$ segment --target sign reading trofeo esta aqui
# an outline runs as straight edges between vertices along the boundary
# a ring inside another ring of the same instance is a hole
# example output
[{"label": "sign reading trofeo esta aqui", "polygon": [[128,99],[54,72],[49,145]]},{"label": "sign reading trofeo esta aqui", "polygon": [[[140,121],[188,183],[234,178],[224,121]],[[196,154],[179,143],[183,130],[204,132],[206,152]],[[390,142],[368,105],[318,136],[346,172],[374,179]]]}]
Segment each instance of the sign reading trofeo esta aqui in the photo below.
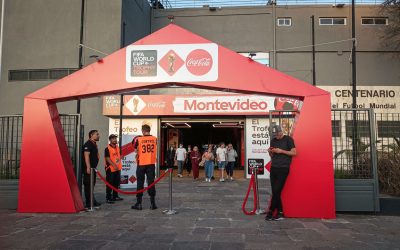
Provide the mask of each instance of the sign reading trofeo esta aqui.
[{"label": "sign reading trofeo esta aqui", "polygon": [[[136,180],[136,167],[137,169],[136,153],[133,148],[132,141],[135,136],[142,135],[141,130],[142,125],[146,124],[151,127],[151,134],[157,135],[158,129],[158,119],[142,119],[138,118],[136,119],[123,119],[122,126],[122,137],[118,140],[122,140],[121,155],[122,160],[121,181],[121,188],[136,188],[137,185]],[[109,118],[109,134],[119,134],[120,126],[119,119],[113,119]]]},{"label": "sign reading trofeo esta aqui", "polygon": [[203,43],[199,44],[175,44],[153,45],[131,45],[126,48],[126,82],[193,82],[216,81],[218,78],[218,45],[213,43]]},{"label": "sign reading trofeo esta aqui", "polygon": [[[272,110],[300,110],[302,105],[302,101],[295,99],[271,96],[249,95],[209,95],[197,96],[181,95],[177,96],[173,95],[128,95],[124,97],[123,115],[143,116],[166,115],[256,115],[266,114]],[[111,116],[120,114],[120,96],[105,96],[103,102],[103,114]]]}]

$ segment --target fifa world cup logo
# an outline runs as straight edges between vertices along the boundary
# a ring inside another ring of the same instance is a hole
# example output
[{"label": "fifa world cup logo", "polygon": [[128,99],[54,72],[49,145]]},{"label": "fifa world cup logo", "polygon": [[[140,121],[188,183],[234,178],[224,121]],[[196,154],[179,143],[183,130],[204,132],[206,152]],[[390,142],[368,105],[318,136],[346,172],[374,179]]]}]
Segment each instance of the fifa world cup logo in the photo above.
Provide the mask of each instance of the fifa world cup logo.
[{"label": "fifa world cup logo", "polygon": [[136,98],[134,98],[133,101],[134,111],[135,113],[139,111],[137,111],[138,108],[139,100]]},{"label": "fifa world cup logo", "polygon": [[171,53],[168,55],[169,67],[169,72],[172,73],[175,71],[174,68],[174,63],[176,59],[175,55],[173,54],[175,53]]}]

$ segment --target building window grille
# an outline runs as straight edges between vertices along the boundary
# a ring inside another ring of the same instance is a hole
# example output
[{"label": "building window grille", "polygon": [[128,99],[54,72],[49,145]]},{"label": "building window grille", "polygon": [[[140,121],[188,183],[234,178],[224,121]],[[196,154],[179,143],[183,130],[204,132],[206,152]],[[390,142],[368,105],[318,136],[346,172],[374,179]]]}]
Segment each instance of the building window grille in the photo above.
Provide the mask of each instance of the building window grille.
[{"label": "building window grille", "polygon": [[378,129],[378,137],[391,138],[399,138],[400,136],[400,121],[377,121]]},{"label": "building window grille", "polygon": [[281,17],[283,18],[278,18],[277,21],[277,26],[291,26],[292,24],[292,19],[289,17]]},{"label": "building window grille", "polygon": [[323,18],[319,18],[319,25],[346,25],[346,18],[338,17],[328,17],[330,18],[325,17]]},{"label": "building window grille", "polygon": [[77,71],[79,69],[73,68],[64,68],[62,69],[40,69],[18,70],[10,70],[9,72],[9,76],[8,78],[10,82],[15,81],[48,81],[60,79],[73,73]]},{"label": "building window grille", "polygon": [[341,121],[339,120],[332,120],[332,137],[341,137]]},{"label": "building window grille", "polygon": [[[358,120],[357,122],[356,120],[356,128],[357,134],[356,138],[367,137],[368,137],[370,136],[370,132],[369,121]],[[346,137],[350,137],[353,138],[353,121],[351,120],[347,120],[345,121],[346,131]]]},{"label": "building window grille", "polygon": [[362,17],[361,20],[361,24],[364,25],[388,25],[388,18],[386,17]]}]

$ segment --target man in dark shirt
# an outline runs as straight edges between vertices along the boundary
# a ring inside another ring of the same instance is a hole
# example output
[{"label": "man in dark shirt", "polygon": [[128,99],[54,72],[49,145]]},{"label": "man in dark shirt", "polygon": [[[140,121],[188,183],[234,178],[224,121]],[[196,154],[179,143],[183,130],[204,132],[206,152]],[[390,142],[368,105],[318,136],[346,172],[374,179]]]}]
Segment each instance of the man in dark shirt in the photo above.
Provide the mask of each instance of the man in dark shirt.
[{"label": "man in dark shirt", "polygon": [[271,162],[270,179],[272,191],[272,196],[271,205],[268,213],[265,220],[283,220],[283,211],[281,198],[281,194],[285,184],[289,171],[292,157],[296,155],[296,150],[294,140],[289,136],[284,135],[280,126],[276,125],[272,127],[272,133],[274,137],[271,141],[268,151],[271,157]]},{"label": "man in dark shirt", "polygon": [[[82,170],[83,174],[83,179],[85,198],[85,207],[90,208],[90,178],[92,177],[95,185],[96,181],[96,175],[91,176],[91,168],[96,168],[98,164],[99,160],[99,156],[97,144],[100,138],[98,130],[91,130],[89,133],[89,140],[84,144],[83,149],[83,158],[82,162],[83,168]],[[94,206],[100,206],[101,204],[97,202],[93,195],[94,201]]]}]

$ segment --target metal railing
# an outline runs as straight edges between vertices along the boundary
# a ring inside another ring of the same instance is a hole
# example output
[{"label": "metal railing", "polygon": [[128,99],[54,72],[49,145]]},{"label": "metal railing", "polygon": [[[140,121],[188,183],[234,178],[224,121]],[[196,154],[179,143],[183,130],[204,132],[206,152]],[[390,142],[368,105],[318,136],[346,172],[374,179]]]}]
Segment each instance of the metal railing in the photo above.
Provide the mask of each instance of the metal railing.
[{"label": "metal railing", "polygon": [[22,128],[22,115],[13,115],[11,116],[0,116],[0,179],[17,179],[19,176],[20,154],[21,152]]},{"label": "metal railing", "polygon": [[371,133],[374,132],[375,126],[370,110],[363,109],[355,110],[334,109],[332,112],[332,133],[333,155],[335,174],[335,178],[340,179],[372,179],[374,176],[371,162],[374,155],[376,156],[375,152],[371,151],[374,141]]},{"label": "metal railing", "polygon": [[[23,115],[9,115],[7,116],[0,116],[0,179],[18,179],[19,176],[21,149],[22,133]],[[75,167],[79,162],[79,150],[78,150],[80,143],[78,139],[79,138],[80,124],[81,120],[80,115],[72,114],[65,115],[61,113],[60,119],[64,132],[65,138],[72,161]]]},{"label": "metal railing", "polygon": [[400,195],[400,113],[386,113],[384,114],[376,114],[377,148],[377,155],[378,175],[381,192],[392,195]]},{"label": "metal railing", "polygon": [[[274,1],[272,0],[158,0],[149,0],[150,5],[155,9],[164,9],[187,8],[192,8],[215,7],[235,7],[258,6],[264,6],[271,5]],[[351,1],[347,0],[277,0],[276,3],[277,6],[294,5],[331,5],[335,6],[340,5],[351,5]],[[382,3],[382,0],[355,0],[356,4],[361,5],[377,5]]]},{"label": "metal railing", "polygon": [[[368,110],[364,110],[360,109],[356,111],[356,115],[357,119],[356,124],[357,128],[356,136],[354,136],[353,124],[354,110],[334,110],[332,112],[332,134],[333,150],[335,173],[335,178],[368,179],[373,177],[371,165],[371,147],[374,143],[376,153],[378,174],[380,178],[381,186],[383,190],[389,189],[394,191],[394,186],[399,181],[386,181],[392,177],[400,176],[400,113],[376,113],[372,118]],[[383,187],[383,182],[390,182],[385,184],[388,188]],[[371,138],[372,132],[376,138]],[[400,186],[395,189],[400,190]]]}]

